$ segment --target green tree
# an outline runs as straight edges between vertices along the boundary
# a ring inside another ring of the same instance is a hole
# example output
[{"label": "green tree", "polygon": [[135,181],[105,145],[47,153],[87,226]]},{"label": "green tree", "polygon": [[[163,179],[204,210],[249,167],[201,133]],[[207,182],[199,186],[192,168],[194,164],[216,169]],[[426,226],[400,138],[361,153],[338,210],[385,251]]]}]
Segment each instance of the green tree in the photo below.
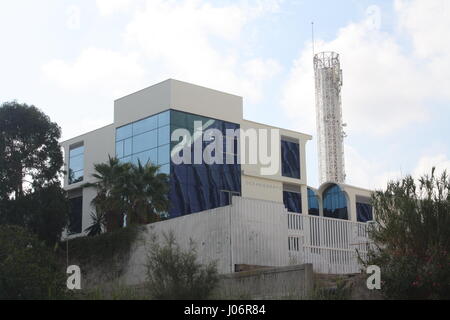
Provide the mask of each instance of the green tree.
[{"label": "green tree", "polygon": [[61,131],[57,124],[50,121],[49,117],[35,107],[15,102],[10,102],[0,105],[0,224],[13,224],[23,226],[35,233],[49,244],[53,244],[59,240],[62,231],[66,225],[69,208],[65,192],[61,187],[59,179],[62,173],[63,157],[58,141],[61,135]]},{"label": "green tree", "polygon": [[137,165],[131,165],[130,169],[126,177],[126,183],[124,183],[123,194],[125,199],[127,216],[129,223],[140,224],[145,224],[155,222],[159,220],[160,214],[168,210],[168,195],[169,187],[168,176],[165,174],[158,173],[160,167],[152,165],[149,163],[143,166],[139,161]]},{"label": "green tree", "polygon": [[0,178],[1,192],[0,197],[3,199],[13,197],[18,198],[24,195],[26,188],[31,189],[38,187],[42,187],[57,182],[62,172],[63,158],[61,150],[58,141],[61,136],[61,131],[58,125],[50,121],[49,117],[35,107],[15,102],[8,102],[0,105]]},{"label": "green tree", "polygon": [[95,183],[89,183],[85,184],[85,187],[92,187],[96,188],[97,193],[96,197],[91,201],[96,211],[96,216],[103,216],[103,219],[96,219],[92,225],[100,223],[106,225],[107,231],[112,231],[120,228],[121,222],[121,216],[125,209],[122,199],[122,187],[124,180],[130,169],[130,164],[121,164],[118,159],[109,157],[108,163],[95,164],[94,167],[95,172],[92,176],[97,180]]},{"label": "green tree", "polygon": [[59,263],[50,249],[46,246],[34,235],[22,227],[4,225],[0,227],[0,299],[24,300],[37,299],[60,299],[65,297],[66,292],[65,280],[66,282],[64,266]]},{"label": "green tree", "polygon": [[410,176],[398,181],[389,183],[386,190],[375,192],[372,200],[376,217],[376,224],[371,232],[371,237],[374,242],[374,247],[370,250],[366,265],[378,265],[381,269],[382,283],[382,291],[387,298],[400,299],[450,299],[450,180],[446,172],[436,178],[434,167],[430,175],[425,175],[417,182]]},{"label": "green tree", "polygon": [[66,193],[57,182],[53,184],[37,188],[32,192],[28,192],[21,197],[7,201],[6,205],[6,209],[0,222],[2,224],[11,224],[25,227],[35,234],[48,245],[51,246],[60,241],[62,232],[67,224],[68,218],[67,214],[70,209]]},{"label": "green tree", "polygon": [[95,187],[97,190],[97,196],[93,199],[92,203],[96,210],[96,218],[98,214],[100,219],[96,219],[92,227],[98,230],[98,225],[101,220],[100,217],[104,216],[107,231],[112,231],[120,227],[123,220],[123,215],[126,214],[127,218],[127,224],[145,224],[158,221],[160,213],[164,212],[168,210],[168,176],[165,174],[158,173],[159,167],[149,163],[144,166],[140,163],[136,165],[128,163],[121,163],[118,159],[110,157],[108,163],[98,164],[94,165],[95,171],[93,175],[97,182],[84,185],[87,187]]},{"label": "green tree", "polygon": [[197,300],[208,299],[218,284],[219,279],[216,264],[212,263],[207,265],[203,265],[197,262],[197,254],[195,246],[191,240],[189,250],[182,250],[175,240],[174,234],[171,232],[168,234],[163,234],[164,241],[162,245],[154,238],[149,250],[147,262],[147,284],[151,294],[152,298],[163,300]]}]

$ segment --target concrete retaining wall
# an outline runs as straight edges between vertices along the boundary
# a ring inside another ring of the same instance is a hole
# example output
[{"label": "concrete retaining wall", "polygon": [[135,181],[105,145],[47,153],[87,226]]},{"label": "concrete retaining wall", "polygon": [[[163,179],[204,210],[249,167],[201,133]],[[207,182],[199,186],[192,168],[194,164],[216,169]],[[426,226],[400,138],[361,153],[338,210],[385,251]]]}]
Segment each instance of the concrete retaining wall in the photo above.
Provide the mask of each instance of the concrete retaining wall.
[{"label": "concrete retaining wall", "polygon": [[250,271],[225,275],[221,275],[219,290],[218,290],[223,297],[228,298],[275,299],[280,298],[292,298],[299,299],[307,297],[312,291],[314,286],[314,282],[313,269],[311,264],[303,264],[305,265],[274,268]]}]

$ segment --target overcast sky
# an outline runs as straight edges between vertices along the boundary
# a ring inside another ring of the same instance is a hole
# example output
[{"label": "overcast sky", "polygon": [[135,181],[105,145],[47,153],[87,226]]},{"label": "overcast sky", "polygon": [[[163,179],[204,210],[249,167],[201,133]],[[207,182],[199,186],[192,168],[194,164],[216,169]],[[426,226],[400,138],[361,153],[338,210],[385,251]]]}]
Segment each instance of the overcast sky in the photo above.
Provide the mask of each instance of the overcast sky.
[{"label": "overcast sky", "polygon": [[[450,169],[450,36],[450,1],[446,0],[313,0],[218,0],[214,1],[176,0],[16,0],[0,2],[0,102],[14,100],[36,105],[62,127],[63,140],[113,122],[113,101],[119,97],[167,79],[173,78],[244,96],[244,118],[315,135],[315,115],[311,36],[311,21],[315,21],[316,51],[334,50],[340,54],[344,74],[343,103],[344,122],[348,123],[345,155],[348,183],[367,188],[382,188],[389,179],[408,174],[419,175],[432,166]],[[308,183],[313,186],[318,185],[316,143],[314,139],[307,147]]]}]

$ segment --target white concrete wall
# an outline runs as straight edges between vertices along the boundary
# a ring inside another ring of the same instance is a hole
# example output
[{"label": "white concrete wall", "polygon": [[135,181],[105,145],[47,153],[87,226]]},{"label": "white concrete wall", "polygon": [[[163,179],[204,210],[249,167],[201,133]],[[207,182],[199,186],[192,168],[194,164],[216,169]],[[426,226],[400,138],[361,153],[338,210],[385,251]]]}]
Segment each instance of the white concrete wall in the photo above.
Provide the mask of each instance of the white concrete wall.
[{"label": "white concrete wall", "polygon": [[114,104],[114,123],[117,128],[124,125],[164,111],[168,109],[172,109],[228,121],[238,123],[242,120],[243,112],[243,99],[241,97],[188,83],[172,79],[170,79],[150,87],[116,100]]},{"label": "white concrete wall", "polygon": [[215,209],[149,225],[143,235],[143,241],[138,241],[132,253],[124,279],[126,283],[135,284],[142,282],[145,277],[145,265],[147,257],[146,253],[154,235],[161,241],[163,234],[173,231],[177,241],[183,249],[189,248],[190,238],[196,243],[200,263],[208,263],[217,260],[219,273],[224,274],[233,272],[235,264],[246,264],[268,266],[288,266],[287,237],[287,212],[282,204],[274,202],[266,202],[249,199],[234,197],[232,206]]},{"label": "white concrete wall", "polygon": [[[92,175],[95,171],[94,168],[94,164],[103,163],[107,162],[109,155],[115,156],[115,130],[113,124],[99,129],[71,139],[64,142],[61,145],[64,150],[65,157],[64,170],[69,173],[69,151],[71,146],[78,143],[83,142],[85,150],[84,151],[84,172],[83,181],[69,185],[68,182],[68,175],[65,175],[64,180],[64,188],[70,192],[81,188],[83,184],[96,182]],[[83,233],[85,229],[90,226],[91,222],[90,214],[94,210],[91,204],[92,199],[96,196],[96,191],[92,188],[85,188],[82,190],[83,200],[82,228]]]}]

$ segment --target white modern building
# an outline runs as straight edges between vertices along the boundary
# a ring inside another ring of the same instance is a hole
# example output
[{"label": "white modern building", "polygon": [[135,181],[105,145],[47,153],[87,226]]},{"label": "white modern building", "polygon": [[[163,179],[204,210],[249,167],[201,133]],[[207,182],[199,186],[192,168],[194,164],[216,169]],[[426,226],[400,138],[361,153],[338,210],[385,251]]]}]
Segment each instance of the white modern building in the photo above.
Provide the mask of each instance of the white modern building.
[{"label": "white modern building", "polygon": [[[91,223],[90,214],[95,210],[90,203],[96,194],[95,189],[82,187],[86,182],[93,182],[94,164],[107,162],[110,156],[115,156],[124,162],[145,163],[149,161],[160,166],[160,171],[170,176],[170,208],[168,214],[174,224],[179,217],[229,206],[230,194],[244,199],[284,205],[286,209],[278,214],[318,216],[355,222],[364,222],[372,220],[372,210],[369,203],[371,191],[351,186],[325,182],[318,188],[308,187],[305,145],[312,139],[310,135],[250,121],[243,118],[243,98],[238,96],[175,80],[170,79],[114,101],[114,123],[63,142],[66,175],[63,186],[68,192],[72,205],[70,234],[81,235]],[[212,163],[176,164],[172,157],[177,151],[179,140],[171,141],[176,129],[184,129],[202,142],[201,147],[203,152],[215,139],[205,138],[205,130],[212,129],[225,134],[231,129],[241,133],[236,136],[231,151],[228,144],[222,150],[223,154],[236,160],[232,163]],[[259,153],[264,132],[271,138],[266,145],[271,156],[267,159],[257,157],[257,162],[250,161],[255,152],[251,146],[255,134]],[[198,122],[203,130],[198,135]]]}]

